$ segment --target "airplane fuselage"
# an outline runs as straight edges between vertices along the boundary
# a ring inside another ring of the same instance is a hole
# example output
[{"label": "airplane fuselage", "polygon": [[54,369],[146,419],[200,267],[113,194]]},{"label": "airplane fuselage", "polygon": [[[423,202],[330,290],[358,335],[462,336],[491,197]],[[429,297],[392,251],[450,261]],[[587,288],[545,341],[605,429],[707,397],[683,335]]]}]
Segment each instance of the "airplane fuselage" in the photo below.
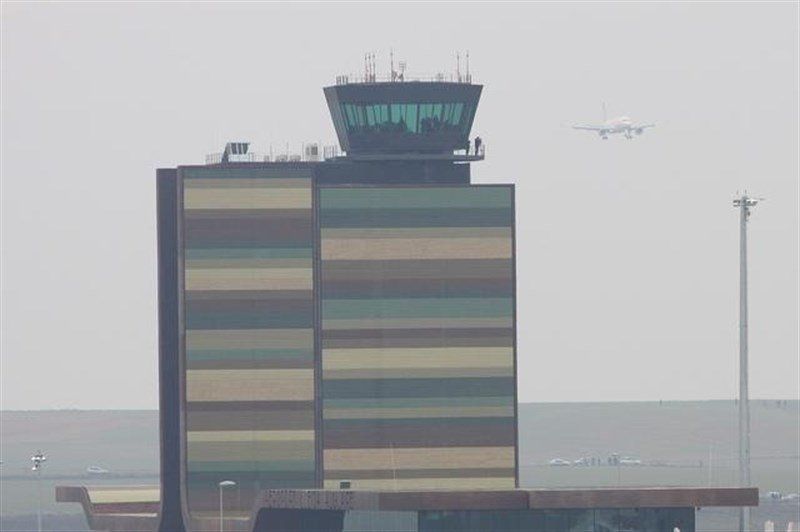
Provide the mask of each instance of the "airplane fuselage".
[{"label": "airplane fuselage", "polygon": [[629,116],[621,116],[604,121],[601,125],[577,125],[572,127],[576,129],[587,130],[596,132],[602,139],[607,139],[609,134],[624,134],[626,138],[631,139],[634,134],[641,135],[646,128],[654,127],[654,124],[637,124]]},{"label": "airplane fuselage", "polygon": [[619,133],[631,130],[633,127],[633,122],[630,118],[626,116],[622,116],[608,120],[604,123],[607,128],[608,132]]}]

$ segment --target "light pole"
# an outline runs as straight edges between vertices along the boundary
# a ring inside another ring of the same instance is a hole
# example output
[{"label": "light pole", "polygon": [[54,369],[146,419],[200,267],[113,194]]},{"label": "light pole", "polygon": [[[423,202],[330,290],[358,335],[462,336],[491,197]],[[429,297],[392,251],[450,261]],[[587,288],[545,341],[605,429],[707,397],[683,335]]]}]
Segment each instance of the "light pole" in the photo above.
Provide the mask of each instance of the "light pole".
[{"label": "light pole", "polygon": [[219,491],[219,528],[220,532],[224,532],[223,509],[223,489],[227,487],[231,487],[236,486],[236,482],[229,480],[223,480],[218,483]]},{"label": "light pole", "polygon": [[[750,487],[750,424],[748,378],[748,334],[747,273],[747,224],[751,208],[757,204],[759,199],[750,197],[745,192],[733,200],[733,204],[740,212],[740,284],[739,367],[739,479],[740,487]],[[739,532],[748,532],[750,524],[750,514],[749,507],[740,507]]]},{"label": "light pole", "polygon": [[32,464],[32,470],[37,476],[37,526],[38,532],[42,532],[41,496],[41,471],[43,463],[46,461],[46,455],[39,449],[31,458]]}]

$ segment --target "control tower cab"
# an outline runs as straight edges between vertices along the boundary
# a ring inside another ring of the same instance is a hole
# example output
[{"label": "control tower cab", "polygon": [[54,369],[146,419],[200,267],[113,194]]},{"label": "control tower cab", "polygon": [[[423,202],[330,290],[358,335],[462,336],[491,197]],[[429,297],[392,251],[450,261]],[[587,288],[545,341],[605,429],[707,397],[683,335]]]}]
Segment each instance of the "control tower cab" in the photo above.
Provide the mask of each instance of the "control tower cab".
[{"label": "control tower cab", "polygon": [[349,158],[358,160],[403,159],[447,159],[457,161],[475,161],[483,158],[483,150],[470,147],[469,136],[482,89],[481,85],[459,82],[429,81],[403,81],[347,83],[345,78],[339,84],[324,88],[325,94],[340,145]]}]

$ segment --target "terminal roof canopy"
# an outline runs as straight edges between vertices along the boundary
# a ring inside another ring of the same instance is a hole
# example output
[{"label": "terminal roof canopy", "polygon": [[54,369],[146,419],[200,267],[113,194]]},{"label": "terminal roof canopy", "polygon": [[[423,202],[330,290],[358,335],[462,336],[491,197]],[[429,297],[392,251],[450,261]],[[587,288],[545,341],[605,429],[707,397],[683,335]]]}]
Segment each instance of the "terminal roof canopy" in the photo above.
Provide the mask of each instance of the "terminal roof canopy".
[{"label": "terminal roof canopy", "polygon": [[390,82],[337,85],[325,88],[325,94],[341,147],[349,154],[451,153],[455,150],[463,149],[467,143],[481,92],[483,86],[461,83],[439,82]]}]

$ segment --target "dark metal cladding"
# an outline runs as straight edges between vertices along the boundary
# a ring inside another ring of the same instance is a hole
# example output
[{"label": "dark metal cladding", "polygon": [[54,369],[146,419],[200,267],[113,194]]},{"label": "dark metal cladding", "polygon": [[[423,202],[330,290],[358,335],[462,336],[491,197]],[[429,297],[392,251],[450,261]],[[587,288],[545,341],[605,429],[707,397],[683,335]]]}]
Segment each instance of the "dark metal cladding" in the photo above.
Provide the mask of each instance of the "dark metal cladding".
[{"label": "dark metal cladding", "polygon": [[180,412],[181,408],[180,391],[178,306],[177,237],[177,171],[173,169],[158,169],[157,175],[158,249],[159,333],[159,386],[161,494],[159,532],[181,532],[186,530],[182,517],[180,497]]}]

